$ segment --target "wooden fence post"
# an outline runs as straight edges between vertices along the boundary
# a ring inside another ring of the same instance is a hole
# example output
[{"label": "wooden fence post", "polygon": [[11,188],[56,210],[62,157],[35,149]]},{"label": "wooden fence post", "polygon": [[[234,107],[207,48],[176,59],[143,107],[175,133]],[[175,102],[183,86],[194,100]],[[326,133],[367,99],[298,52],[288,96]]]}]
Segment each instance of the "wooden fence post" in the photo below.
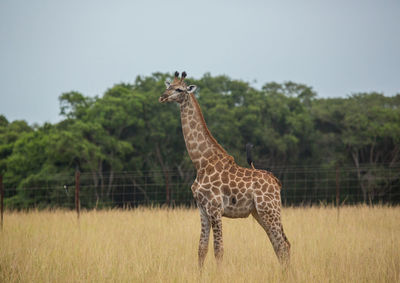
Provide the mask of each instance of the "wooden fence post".
[{"label": "wooden fence post", "polygon": [[166,193],[166,203],[169,208],[171,203],[170,199],[170,195],[169,180],[169,176],[168,171],[165,171],[165,177]]},{"label": "wooden fence post", "polygon": [[339,222],[340,201],[340,180],[339,169],[339,165],[336,165],[336,198],[337,214],[337,218]]},{"label": "wooden fence post", "polygon": [[80,201],[79,197],[80,185],[80,171],[78,170],[76,170],[75,175],[75,206],[77,214],[77,218],[79,219],[80,215]]},{"label": "wooden fence post", "polygon": [[3,177],[4,176],[0,175],[0,203],[1,219],[1,231],[3,228],[3,219],[4,205],[3,200],[4,202],[4,198],[3,181]]}]

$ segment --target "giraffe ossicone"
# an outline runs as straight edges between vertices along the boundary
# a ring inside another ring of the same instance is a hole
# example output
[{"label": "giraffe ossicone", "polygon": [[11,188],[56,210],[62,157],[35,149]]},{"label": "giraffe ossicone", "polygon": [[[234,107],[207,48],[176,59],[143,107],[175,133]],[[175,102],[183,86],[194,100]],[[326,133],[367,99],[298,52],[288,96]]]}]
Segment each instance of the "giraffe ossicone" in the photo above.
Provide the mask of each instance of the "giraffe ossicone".
[{"label": "giraffe ossicone", "polygon": [[289,263],[290,251],[290,244],[284,233],[281,221],[281,199],[280,195],[281,183],[271,172],[253,168],[243,168],[236,164],[233,157],[229,155],[215,139],[208,129],[199,105],[194,95],[195,85],[186,85],[184,81],[187,72],[183,72],[179,80],[179,73],[175,72],[173,83],[166,82],[166,91],[159,97],[159,102],[176,102],[180,104],[182,130],[188,153],[197,171],[197,176],[191,188],[194,197],[200,211],[201,223],[201,232],[198,253],[199,266],[202,267],[208,250],[209,235],[212,227],[214,243],[214,253],[217,260],[222,260],[223,254],[222,224],[221,217],[238,218],[245,218],[251,214],[263,228],[266,232],[272,244],[279,261],[284,264]]}]

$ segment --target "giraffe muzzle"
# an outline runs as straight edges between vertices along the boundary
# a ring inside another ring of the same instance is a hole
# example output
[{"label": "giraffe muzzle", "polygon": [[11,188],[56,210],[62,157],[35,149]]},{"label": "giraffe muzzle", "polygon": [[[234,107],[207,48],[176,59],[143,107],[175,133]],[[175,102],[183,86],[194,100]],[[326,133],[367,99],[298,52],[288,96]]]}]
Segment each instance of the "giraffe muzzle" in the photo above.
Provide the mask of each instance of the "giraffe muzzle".
[{"label": "giraffe muzzle", "polygon": [[161,97],[160,96],[158,101],[161,103],[163,103],[167,101],[167,97],[163,95]]}]

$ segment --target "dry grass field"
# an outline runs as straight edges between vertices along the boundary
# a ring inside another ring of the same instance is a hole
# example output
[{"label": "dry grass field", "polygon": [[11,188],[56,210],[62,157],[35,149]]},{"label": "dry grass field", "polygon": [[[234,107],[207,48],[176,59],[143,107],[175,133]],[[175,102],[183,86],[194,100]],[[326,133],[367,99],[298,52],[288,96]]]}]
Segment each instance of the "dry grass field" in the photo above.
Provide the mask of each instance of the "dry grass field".
[{"label": "dry grass field", "polygon": [[197,267],[197,249],[200,227],[199,213],[193,209],[146,209],[95,211],[83,212],[78,223],[75,213],[67,211],[6,212],[3,230],[0,234],[0,282],[400,282],[400,207],[359,207],[342,207],[338,221],[336,209],[328,207],[300,208],[283,208],[283,222],[286,233],[292,245],[292,257],[290,270],[285,271],[280,267],[266,234],[252,218],[232,220],[224,219],[224,239],[225,253],[223,265],[217,269],[213,255],[211,240],[204,271],[201,275]]}]

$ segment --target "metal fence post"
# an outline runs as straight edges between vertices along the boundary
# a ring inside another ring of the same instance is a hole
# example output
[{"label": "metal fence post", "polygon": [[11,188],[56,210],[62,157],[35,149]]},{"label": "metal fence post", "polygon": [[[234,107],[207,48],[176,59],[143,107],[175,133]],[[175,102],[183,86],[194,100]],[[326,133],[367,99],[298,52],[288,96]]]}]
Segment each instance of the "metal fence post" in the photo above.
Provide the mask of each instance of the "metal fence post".
[{"label": "metal fence post", "polygon": [[79,219],[80,215],[80,201],[79,197],[80,185],[80,174],[79,170],[76,170],[75,175],[75,206],[77,214],[77,218]]},{"label": "metal fence post", "polygon": [[0,203],[1,219],[1,231],[3,228],[3,219],[4,205],[3,200],[4,202],[4,198],[3,181],[3,177],[4,176],[0,175]]}]

